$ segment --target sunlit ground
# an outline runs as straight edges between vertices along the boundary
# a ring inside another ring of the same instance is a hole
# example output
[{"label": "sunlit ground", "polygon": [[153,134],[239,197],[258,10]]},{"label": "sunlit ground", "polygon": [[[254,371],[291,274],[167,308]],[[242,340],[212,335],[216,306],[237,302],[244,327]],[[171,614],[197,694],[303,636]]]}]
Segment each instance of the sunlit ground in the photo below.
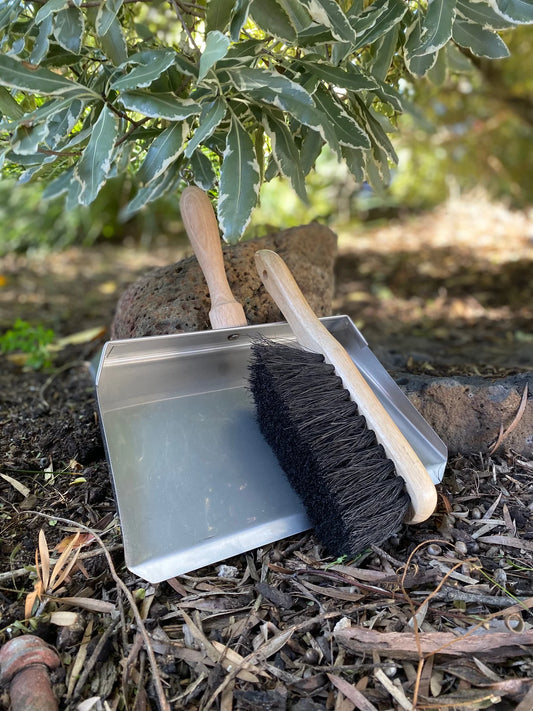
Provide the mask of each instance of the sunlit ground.
[{"label": "sunlit ground", "polygon": [[[332,223],[339,237],[339,257],[336,270],[337,289],[332,311],[351,315],[373,347],[399,351],[418,360],[471,363],[477,361],[533,368],[533,212],[514,212],[480,194],[454,198],[432,211],[407,219],[383,222],[374,228]],[[28,256],[9,255],[0,261],[0,328],[5,329],[18,317],[54,328],[59,336],[84,328],[109,325],[118,297],[127,284],[153,267],[175,262],[191,250],[185,242],[161,246],[157,238],[149,248],[131,245],[117,247],[106,243],[93,248],[72,248],[64,252]]]}]

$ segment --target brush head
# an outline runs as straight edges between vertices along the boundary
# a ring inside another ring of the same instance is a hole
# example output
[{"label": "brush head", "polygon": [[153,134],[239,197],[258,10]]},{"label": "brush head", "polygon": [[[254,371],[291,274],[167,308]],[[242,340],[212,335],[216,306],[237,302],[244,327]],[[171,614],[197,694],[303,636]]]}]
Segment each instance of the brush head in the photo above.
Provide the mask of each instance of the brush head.
[{"label": "brush head", "polygon": [[317,537],[331,554],[355,556],[374,544],[379,544],[399,529],[409,510],[410,500],[403,479],[396,474],[393,462],[387,458],[373,431],[369,429],[332,366],[326,363],[322,355],[263,340],[253,344],[250,368],[250,386],[255,402],[260,430],[275,453],[292,486],[301,498]]}]

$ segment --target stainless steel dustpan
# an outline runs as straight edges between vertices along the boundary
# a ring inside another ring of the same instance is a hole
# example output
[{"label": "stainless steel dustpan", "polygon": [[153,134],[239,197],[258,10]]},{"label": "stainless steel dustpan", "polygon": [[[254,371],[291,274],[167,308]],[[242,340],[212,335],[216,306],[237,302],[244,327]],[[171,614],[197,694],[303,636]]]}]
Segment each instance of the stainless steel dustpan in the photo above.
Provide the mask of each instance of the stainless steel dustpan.
[{"label": "stainless steel dustpan", "polygon": [[[155,583],[229,557],[310,528],[302,506],[257,427],[252,399],[247,386],[249,352],[252,341],[259,336],[294,344],[294,338],[286,322],[174,335],[113,341],[105,345],[95,380],[102,427],[122,526],[127,567],[139,576]],[[435,484],[442,480],[447,456],[446,447],[390,377],[348,316],[337,316],[321,319],[330,332],[339,340],[426,467]]]}]

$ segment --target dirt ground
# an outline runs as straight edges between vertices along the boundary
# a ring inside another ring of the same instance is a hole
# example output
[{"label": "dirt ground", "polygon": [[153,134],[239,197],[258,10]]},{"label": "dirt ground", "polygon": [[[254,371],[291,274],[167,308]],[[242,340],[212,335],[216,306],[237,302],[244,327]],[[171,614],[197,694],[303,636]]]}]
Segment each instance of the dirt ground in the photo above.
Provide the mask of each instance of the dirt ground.
[{"label": "dirt ground", "polygon": [[[304,533],[153,587],[125,569],[120,531],[99,427],[90,364],[104,341],[119,293],[149,267],[172,263],[188,252],[186,245],[153,245],[148,249],[132,245],[70,250],[60,254],[5,257],[0,263],[0,333],[12,325],[16,317],[53,328],[57,339],[100,327],[98,337],[57,350],[51,370],[26,370],[18,358],[0,354],[0,644],[22,633],[36,634],[56,648],[62,661],[52,680],[62,709],[231,709],[363,711],[412,708],[526,710],[533,708],[533,464],[502,446],[492,457],[466,453],[451,460],[439,492],[438,510],[424,525],[403,528],[398,535],[354,561],[328,559],[310,532]],[[431,213],[354,233],[340,227],[334,312],[350,314],[391,371],[478,374],[493,378],[519,370],[533,370],[533,214],[513,212],[478,197],[450,202]],[[59,562],[66,575],[47,576],[47,550],[54,562],[70,542],[72,548]],[[0,709],[9,709],[8,690],[0,690]],[[36,549],[45,563],[36,574]]]}]

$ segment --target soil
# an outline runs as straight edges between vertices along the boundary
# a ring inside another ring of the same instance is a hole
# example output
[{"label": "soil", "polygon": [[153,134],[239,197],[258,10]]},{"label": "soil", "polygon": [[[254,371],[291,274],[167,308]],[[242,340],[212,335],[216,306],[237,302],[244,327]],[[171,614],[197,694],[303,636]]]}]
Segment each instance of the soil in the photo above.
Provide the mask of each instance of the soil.
[{"label": "soil", "polygon": [[[175,261],[189,251],[186,244],[154,246],[108,245],[44,255],[8,256],[0,262],[0,330],[5,331],[17,317],[53,328],[57,339],[100,327],[55,352],[51,369],[35,371],[25,367],[19,356],[0,355],[0,643],[25,632],[38,635],[58,650],[63,666],[51,676],[62,709],[146,708],[199,709],[319,709],[464,708],[526,709],[533,708],[533,626],[533,464],[502,447],[493,456],[458,456],[449,462],[435,515],[417,527],[405,527],[395,536],[354,561],[329,559],[309,532],[155,586],[135,577],[124,565],[119,524],[100,433],[91,371],[122,288],[148,269]],[[453,202],[414,219],[368,228],[356,235],[340,227],[335,312],[350,314],[384,362],[393,368],[437,374],[478,373],[492,378],[533,367],[533,218],[477,198]],[[84,534],[72,543],[79,556],[63,580],[47,581],[29,615],[24,607],[39,582],[35,566],[36,549],[45,563],[48,549],[54,561],[78,530]],[[9,708],[8,691],[0,692],[0,710]]]}]

